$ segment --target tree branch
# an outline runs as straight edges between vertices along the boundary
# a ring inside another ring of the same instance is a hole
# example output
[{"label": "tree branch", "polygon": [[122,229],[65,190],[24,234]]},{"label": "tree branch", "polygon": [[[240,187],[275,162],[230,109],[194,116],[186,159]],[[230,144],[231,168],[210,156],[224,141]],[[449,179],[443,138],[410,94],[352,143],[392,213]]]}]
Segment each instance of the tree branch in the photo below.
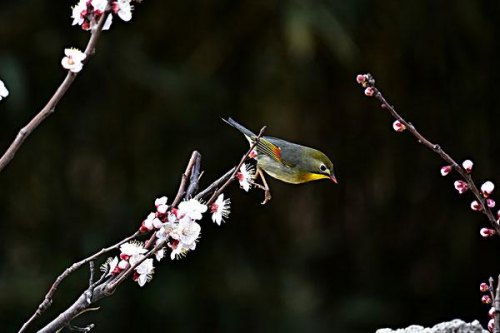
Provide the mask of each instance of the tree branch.
[{"label": "tree branch", "polygon": [[[0,159],[0,173],[5,167],[13,159],[16,153],[29,135],[49,116],[55,111],[55,109],[59,102],[66,93],[72,84],[78,74],[68,71],[67,75],[54,94],[49,100],[48,102],[30,122],[19,131],[16,137]],[[84,52],[86,55],[84,62],[86,63],[90,57],[95,53],[95,46],[101,34],[104,23],[109,14],[101,16],[96,29],[92,33]]]},{"label": "tree branch", "polygon": [[380,90],[375,85],[375,78],[370,74],[362,75],[363,79],[357,81],[366,89],[364,93],[368,96],[372,96],[382,103],[381,107],[388,110],[393,117],[403,124],[406,128],[418,141],[420,143],[440,156],[445,161],[452,166],[454,170],[460,174],[482,207],[481,211],[485,214],[496,233],[500,235],[500,226],[496,221],[496,219],[492,211],[488,205],[485,199],[477,187],[470,174],[461,166],[447,153],[442,149],[440,145],[433,143],[427,139],[419,132],[417,130],[414,125],[407,121],[401,116],[397,112],[393,106],[387,101]]}]

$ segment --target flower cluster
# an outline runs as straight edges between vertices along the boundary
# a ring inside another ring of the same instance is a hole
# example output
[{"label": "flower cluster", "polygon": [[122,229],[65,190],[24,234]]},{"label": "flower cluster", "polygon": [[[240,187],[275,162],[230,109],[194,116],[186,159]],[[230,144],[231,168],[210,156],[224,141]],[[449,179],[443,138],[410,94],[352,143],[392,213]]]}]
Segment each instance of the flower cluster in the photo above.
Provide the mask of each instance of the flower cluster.
[{"label": "flower cluster", "polygon": [[[167,199],[165,196],[155,200],[156,211],[149,214],[141,224],[140,231],[144,233],[154,230],[156,232],[157,244],[164,241],[171,250],[170,258],[173,259],[184,256],[187,252],[196,248],[196,243],[200,235],[201,227],[197,221],[202,220],[203,214],[207,211],[209,207],[195,199],[191,199],[180,203],[177,208],[170,207],[167,203]],[[229,207],[230,203],[229,199],[224,199],[224,195],[220,194],[217,199],[210,207],[213,222],[220,225],[229,214]]]},{"label": "flower cluster", "polygon": [[71,17],[73,20],[71,25],[80,25],[83,30],[93,30],[96,28],[100,18],[107,12],[113,13],[108,16],[102,30],[108,30],[112,23],[113,14],[115,14],[124,21],[130,21],[132,17],[132,11],[133,7],[131,4],[131,0],[80,0],[72,9],[72,13]]},{"label": "flower cluster", "polygon": [[[156,241],[155,248],[162,247],[154,253],[150,252],[150,245],[146,246],[142,243],[137,241],[131,241],[121,245],[119,257],[110,258],[103,267],[107,274],[115,276],[133,266],[133,278],[141,287],[151,280],[154,272],[153,259],[148,257],[154,255],[159,262],[165,255],[167,249],[163,245],[167,246],[170,250],[170,256],[172,260],[183,257],[190,251],[195,250],[202,229],[198,222],[203,218],[203,214],[209,211],[213,222],[220,226],[229,215],[230,211],[230,200],[221,193],[212,204],[207,205],[195,199],[184,200],[175,207],[169,206],[167,196],[162,196],[154,201],[155,210],[147,215],[140,225],[139,232],[144,233],[154,232],[154,236],[151,240]],[[252,167],[243,163],[235,177],[239,182],[241,188],[247,191],[251,188],[254,171]]]},{"label": "flower cluster", "polygon": [[[490,319],[487,326],[488,326],[488,331],[493,332],[494,328],[494,319],[496,311],[495,307],[491,306],[488,312],[488,315]],[[493,297],[493,291],[487,283],[484,282],[480,284],[480,292],[484,293],[488,293],[492,295]],[[482,303],[488,305],[492,304],[492,298],[489,294],[484,294],[481,298]],[[490,280],[492,281],[491,277]]]},{"label": "flower cluster", "polygon": [[2,99],[7,97],[9,94],[9,92],[6,87],[3,81],[0,80],[0,100],[2,100]]},{"label": "flower cluster", "polygon": [[[137,282],[141,287],[151,280],[154,272],[153,259],[151,258],[146,258],[145,255],[148,251],[141,242],[134,241],[123,243],[120,247],[120,256],[110,259],[103,268],[108,272],[108,275],[117,275],[130,267],[134,267],[133,280]],[[162,249],[155,254],[158,261],[162,259],[164,250]]]}]

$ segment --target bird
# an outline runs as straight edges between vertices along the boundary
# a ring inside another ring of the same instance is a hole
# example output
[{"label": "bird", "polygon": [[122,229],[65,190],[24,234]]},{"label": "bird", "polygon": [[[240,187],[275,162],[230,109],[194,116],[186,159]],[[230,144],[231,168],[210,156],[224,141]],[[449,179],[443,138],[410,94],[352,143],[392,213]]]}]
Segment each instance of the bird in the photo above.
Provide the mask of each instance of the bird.
[{"label": "bird", "polygon": [[[299,184],[321,179],[328,179],[335,183],[338,183],[331,160],[322,152],[316,149],[294,143],[281,139],[269,136],[261,136],[255,148],[257,165],[256,175],[261,177],[265,194],[264,204],[271,199],[270,191],[262,171],[274,178],[287,183],[295,184]],[[252,147],[257,137],[257,135],[231,118],[223,119],[226,123],[235,128],[243,134]]]}]

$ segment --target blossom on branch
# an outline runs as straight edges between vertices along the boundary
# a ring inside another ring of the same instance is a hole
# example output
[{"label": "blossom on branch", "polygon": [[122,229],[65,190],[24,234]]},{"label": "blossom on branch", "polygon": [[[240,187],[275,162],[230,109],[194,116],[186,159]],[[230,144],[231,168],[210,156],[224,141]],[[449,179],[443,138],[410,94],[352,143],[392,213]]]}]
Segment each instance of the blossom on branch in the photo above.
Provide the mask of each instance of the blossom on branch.
[{"label": "blossom on branch", "polygon": [[67,48],[64,50],[65,56],[62,60],[61,63],[63,67],[64,68],[74,73],[78,73],[82,68],[83,67],[83,63],[82,61],[86,58],[86,54],[75,48]]},{"label": "blossom on branch", "polygon": [[3,81],[0,80],[0,100],[1,100],[9,95],[9,92],[6,87]]},{"label": "blossom on branch", "polygon": [[112,14],[116,14],[124,21],[130,21],[132,17],[132,11],[133,7],[131,4],[131,0],[121,0],[111,1],[108,6],[109,0],[80,0],[72,9],[72,13],[71,17],[73,20],[71,25],[80,25],[83,30],[95,30],[100,19],[106,12],[110,12],[103,26],[103,30],[108,30],[112,23]]},{"label": "blossom on branch", "polygon": [[[142,288],[147,282],[151,281],[154,272],[153,259],[149,258],[141,262],[135,269],[133,276],[133,280],[136,281]],[[144,255],[138,255],[130,258],[130,265],[134,265],[144,259]]]},{"label": "blossom on branch", "polygon": [[208,208],[206,205],[200,203],[198,200],[194,199],[189,199],[191,200],[181,202],[178,206],[177,215],[180,219],[181,218],[185,216],[193,220],[201,220],[202,218],[202,214],[206,212]]},{"label": "blossom on branch", "polygon": [[224,218],[227,218],[230,212],[230,199],[224,199],[224,194],[220,194],[215,202],[211,205],[212,221],[220,226],[221,224],[224,220]]},{"label": "blossom on branch", "polygon": [[238,180],[241,188],[247,192],[248,192],[251,187],[251,183],[254,175],[254,170],[251,166],[244,163],[240,168],[239,172],[236,173],[236,177]]}]

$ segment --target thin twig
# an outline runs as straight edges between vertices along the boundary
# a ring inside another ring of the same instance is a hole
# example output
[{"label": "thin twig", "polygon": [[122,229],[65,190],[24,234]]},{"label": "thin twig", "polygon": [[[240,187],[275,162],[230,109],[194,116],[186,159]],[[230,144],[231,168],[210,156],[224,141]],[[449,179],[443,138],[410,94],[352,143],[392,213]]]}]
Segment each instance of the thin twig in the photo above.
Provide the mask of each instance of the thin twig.
[{"label": "thin twig", "polygon": [[60,284],[63,280],[74,272],[82,266],[110,251],[119,248],[120,245],[127,242],[132,239],[136,238],[139,234],[139,230],[136,233],[107,248],[102,249],[98,252],[74,264],[69,267],[60,275],[57,278],[50,288],[43,301],[38,307],[34,314],[24,324],[18,332],[19,333],[25,332],[29,325],[40,316],[44,312],[48,309],[52,303],[52,298]]},{"label": "thin twig", "polygon": [[179,204],[183,197],[185,193],[186,185],[191,173],[193,166],[200,155],[197,151],[193,151],[193,152],[187,166],[185,171],[182,175],[181,179],[181,183],[179,187],[178,192],[172,204],[172,207],[176,207]]},{"label": "thin twig", "polygon": [[472,192],[481,205],[482,209],[481,211],[487,216],[491,226],[495,229],[497,234],[500,234],[500,226],[496,221],[495,217],[488,205],[487,205],[486,200],[478,189],[470,174],[461,166],[448,154],[442,149],[440,145],[432,143],[416,130],[415,126],[401,117],[394,108],[385,98],[380,91],[375,85],[375,80],[371,74],[364,74],[365,81],[361,83],[365,88],[371,89],[370,94],[382,103],[382,108],[387,109],[394,118],[401,122],[412,135],[417,138],[418,142],[430,149],[437,154],[457,171],[467,183]]},{"label": "thin twig", "polygon": [[209,200],[208,199],[207,205],[210,206],[224,190],[233,180],[234,182],[235,176],[236,174],[243,164],[247,159],[250,154],[254,149],[258,143],[264,132],[267,126],[263,126],[265,127],[262,127],[259,133],[253,140],[253,142],[249,149],[246,153],[241,159],[239,163],[234,169],[230,176],[221,187],[216,190],[215,191]]},{"label": "thin twig", "polygon": [[[54,94],[47,103],[30,122],[19,131],[16,137],[0,159],[0,172],[4,169],[9,162],[13,159],[16,153],[29,135],[50,115],[55,111],[55,109],[59,102],[66,93],[72,84],[78,74],[68,71],[67,75]],[[95,46],[101,34],[102,28],[108,15],[106,15],[102,15],[95,30],[93,30],[84,52],[86,54],[85,63],[95,52]]]},{"label": "thin twig", "polygon": [[[493,305],[494,305],[495,310],[494,321],[494,333],[500,333],[500,274],[498,277],[496,291],[492,298],[494,301]],[[492,293],[493,291],[493,285],[492,280],[494,280],[490,278],[490,286]]]}]

